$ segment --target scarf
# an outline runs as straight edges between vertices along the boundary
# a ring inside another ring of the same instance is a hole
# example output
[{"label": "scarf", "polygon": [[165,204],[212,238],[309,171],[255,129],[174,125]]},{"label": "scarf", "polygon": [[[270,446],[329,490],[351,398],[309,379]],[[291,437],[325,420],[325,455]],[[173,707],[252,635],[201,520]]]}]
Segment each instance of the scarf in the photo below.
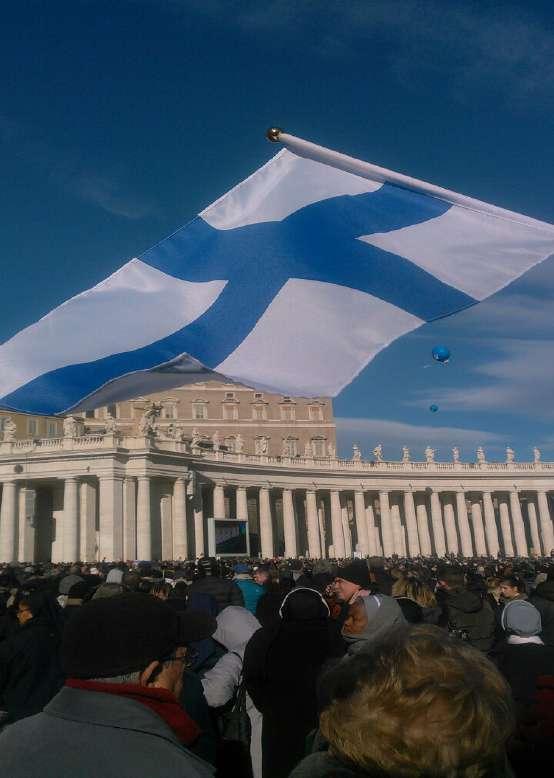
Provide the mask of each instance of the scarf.
[{"label": "scarf", "polygon": [[97,681],[70,678],[66,680],[65,685],[71,688],[116,695],[136,701],[152,710],[163,719],[175,734],[181,743],[188,746],[195,742],[201,733],[201,730],[182,708],[173,694],[165,689],[154,687],[147,687],[134,684],[105,683]]},{"label": "scarf", "polygon": [[508,638],[508,644],[526,644],[531,643],[533,644],[544,645],[543,641],[540,637],[536,635],[532,636],[526,636],[510,635]]}]

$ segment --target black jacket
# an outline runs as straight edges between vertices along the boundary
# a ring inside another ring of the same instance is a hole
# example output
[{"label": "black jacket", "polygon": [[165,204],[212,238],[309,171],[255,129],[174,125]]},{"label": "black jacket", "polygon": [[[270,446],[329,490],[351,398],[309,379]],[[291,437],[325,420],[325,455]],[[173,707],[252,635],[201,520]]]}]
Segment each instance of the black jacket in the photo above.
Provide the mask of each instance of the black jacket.
[{"label": "black jacket", "polygon": [[244,599],[241,591],[234,581],[213,576],[206,576],[193,582],[189,589],[189,593],[196,593],[209,595],[215,599],[219,612],[229,605],[239,606],[244,607]]},{"label": "black jacket", "polygon": [[542,627],[542,638],[545,644],[550,646],[554,646],[554,580],[552,581],[546,581],[538,585],[533,593],[530,597],[530,601],[539,611],[541,615]]},{"label": "black jacket", "polygon": [[488,602],[482,599],[478,593],[463,589],[445,591],[443,599],[443,614],[442,625],[447,626],[449,631],[467,642],[476,648],[486,653],[490,652],[495,642],[495,616]]},{"label": "black jacket", "polygon": [[0,708],[8,712],[8,720],[13,721],[40,712],[61,687],[64,680],[58,656],[59,648],[59,637],[57,632],[39,618],[33,618],[22,626],[12,635],[0,644]]},{"label": "black jacket", "polygon": [[531,705],[534,701],[538,676],[554,676],[554,647],[530,643],[518,644],[512,644],[505,642],[499,649],[495,658],[498,667],[510,685],[515,702],[522,705]]},{"label": "black jacket", "polygon": [[276,627],[264,627],[254,634],[246,647],[243,669],[245,684],[253,703],[263,716],[262,742],[263,778],[286,778],[305,753],[305,740],[309,732],[317,727],[316,681],[324,663],[331,658],[344,655],[344,645],[336,624],[329,619],[311,621],[283,623]]}]

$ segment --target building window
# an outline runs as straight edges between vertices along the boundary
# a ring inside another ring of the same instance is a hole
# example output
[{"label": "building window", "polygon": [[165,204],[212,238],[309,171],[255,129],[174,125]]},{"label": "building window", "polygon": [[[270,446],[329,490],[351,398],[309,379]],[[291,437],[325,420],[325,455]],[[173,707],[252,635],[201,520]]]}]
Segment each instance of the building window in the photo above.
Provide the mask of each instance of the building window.
[{"label": "building window", "polygon": [[173,419],[177,418],[176,407],[174,403],[164,403],[162,411],[162,418],[167,419]]},{"label": "building window", "polygon": [[59,433],[58,428],[58,426],[56,422],[48,422],[47,425],[47,437],[52,438],[58,437]]},{"label": "building window", "polygon": [[223,420],[238,420],[238,406],[234,404],[223,404]]},{"label": "building window", "polygon": [[309,406],[308,411],[310,421],[322,421],[322,410],[321,406]]},{"label": "building window", "polygon": [[29,419],[27,425],[27,427],[28,435],[33,438],[37,437],[38,433],[38,420],[34,419]]},{"label": "building window", "polygon": [[313,438],[311,441],[312,450],[314,458],[320,458],[325,457],[326,452],[325,449],[325,439],[321,438]]},{"label": "building window", "polygon": [[284,451],[286,456],[290,457],[294,457],[298,456],[298,438],[287,438],[285,441]]},{"label": "building window", "polygon": [[95,417],[95,411],[93,410],[86,410],[85,413],[85,418],[90,419],[94,419]]},{"label": "building window", "polygon": [[235,453],[236,447],[236,441],[234,436],[230,436],[225,438],[224,443],[228,451],[232,453]]},{"label": "building window", "polygon": [[207,404],[203,401],[194,401],[192,404],[192,412],[193,419],[198,420],[203,420],[208,418],[208,411]]},{"label": "building window", "polygon": [[263,436],[255,438],[255,454],[260,455],[267,455],[269,452],[269,439]]},{"label": "building window", "polygon": [[225,400],[235,400],[235,393],[231,391],[227,391],[226,393],[225,391]]},{"label": "building window", "polygon": [[106,406],[105,411],[105,417],[108,418],[110,417],[117,418],[118,414],[118,411],[117,404],[110,404]]},{"label": "building window", "polygon": [[257,392],[258,393],[254,393],[254,400],[262,401],[263,399],[263,393]]},{"label": "building window", "polygon": [[253,420],[263,421],[267,419],[267,410],[265,405],[254,405],[252,409],[252,416]]},{"label": "building window", "polygon": [[286,421],[295,421],[295,406],[281,406],[281,420]]}]

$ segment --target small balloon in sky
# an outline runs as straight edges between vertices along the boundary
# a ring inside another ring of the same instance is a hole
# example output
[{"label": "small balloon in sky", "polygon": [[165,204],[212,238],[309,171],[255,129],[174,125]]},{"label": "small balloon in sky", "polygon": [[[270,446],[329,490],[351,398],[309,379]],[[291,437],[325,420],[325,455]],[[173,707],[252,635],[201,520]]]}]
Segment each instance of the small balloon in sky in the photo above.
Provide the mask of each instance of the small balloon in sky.
[{"label": "small balloon in sky", "polygon": [[436,413],[439,409],[438,405],[434,404],[429,405],[429,409],[432,413]]},{"label": "small balloon in sky", "polygon": [[443,345],[438,345],[433,348],[432,352],[432,356],[434,360],[440,363],[446,363],[449,361],[451,354],[449,348]]}]

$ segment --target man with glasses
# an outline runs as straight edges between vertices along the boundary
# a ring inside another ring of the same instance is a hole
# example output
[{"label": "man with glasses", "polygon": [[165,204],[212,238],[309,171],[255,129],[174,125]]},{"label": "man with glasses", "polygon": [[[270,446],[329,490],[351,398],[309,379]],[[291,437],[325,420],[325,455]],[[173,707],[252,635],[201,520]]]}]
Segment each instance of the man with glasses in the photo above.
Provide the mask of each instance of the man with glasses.
[{"label": "man with glasses", "polygon": [[117,597],[95,600],[83,605],[64,630],[61,652],[66,678],[65,686],[40,713],[8,727],[0,736],[1,767],[13,778],[34,775],[50,778],[66,775],[78,775],[82,778],[110,777],[172,775],[202,778],[213,775],[213,768],[188,750],[200,734],[200,729],[179,704],[188,644],[208,637],[215,631],[216,623],[211,617],[191,612],[179,614],[160,600],[140,594],[126,594]]}]

